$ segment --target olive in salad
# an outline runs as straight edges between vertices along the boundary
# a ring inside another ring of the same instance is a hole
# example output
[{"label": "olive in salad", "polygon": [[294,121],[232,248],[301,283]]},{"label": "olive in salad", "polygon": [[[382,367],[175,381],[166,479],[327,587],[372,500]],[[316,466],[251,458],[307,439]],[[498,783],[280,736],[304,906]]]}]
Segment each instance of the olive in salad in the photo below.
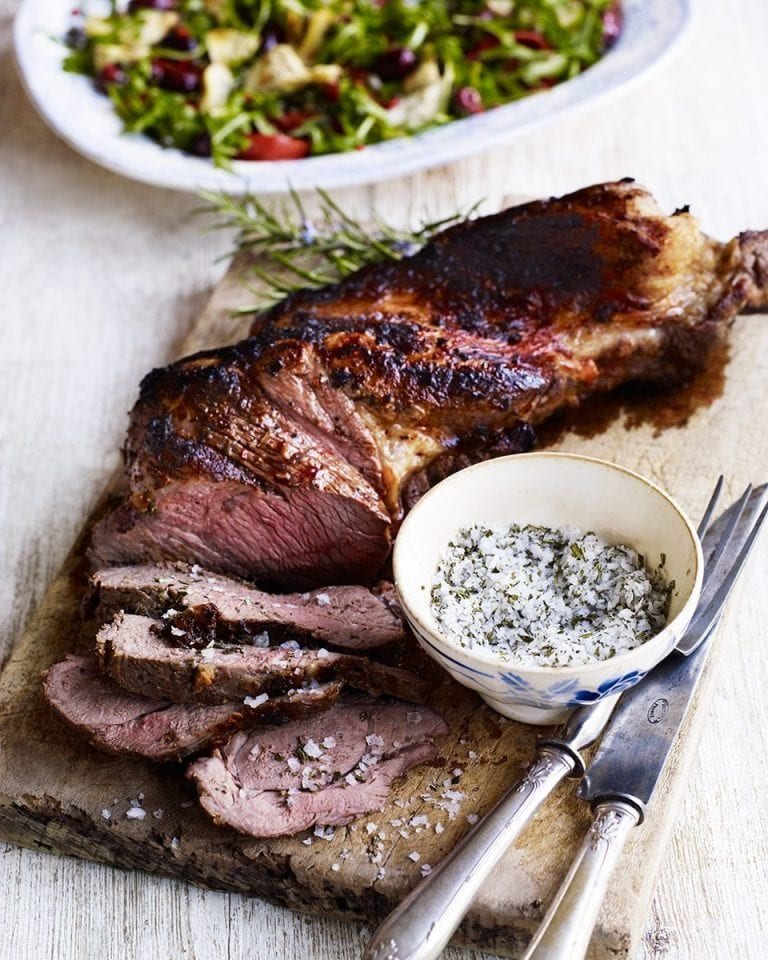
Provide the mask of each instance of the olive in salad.
[{"label": "olive in salad", "polygon": [[91,76],[97,89],[109,97],[126,130],[144,134],[163,146],[210,158],[219,166],[229,166],[232,160],[270,161],[349,151],[488,110],[570,79],[596,62],[619,35],[621,22],[618,0],[132,0],[125,6],[114,3],[102,16],[78,9],[66,38],[65,70]]}]

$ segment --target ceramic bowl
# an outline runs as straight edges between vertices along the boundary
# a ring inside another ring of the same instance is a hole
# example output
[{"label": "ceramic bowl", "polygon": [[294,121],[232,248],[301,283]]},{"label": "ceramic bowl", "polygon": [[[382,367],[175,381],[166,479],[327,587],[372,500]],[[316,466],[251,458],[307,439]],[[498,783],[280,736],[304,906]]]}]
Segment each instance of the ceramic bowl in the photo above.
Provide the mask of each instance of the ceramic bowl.
[{"label": "ceramic bowl", "polygon": [[[489,705],[504,716],[535,724],[560,723],[572,708],[618,693],[638,682],[674,648],[691,619],[700,595],[703,564],[700,543],[693,525],[673,499],[652,482],[616,464],[587,457],[557,453],[534,453],[499,458],[462,470],[435,486],[408,514],[396,539],[393,557],[395,584],[402,608],[422,647],[460,683],[478,692]],[[545,525],[551,527],[573,526],[593,532],[609,543],[625,543],[639,551],[653,568],[664,558],[666,574],[674,583],[666,625],[659,633],[636,648],[604,661],[556,667],[520,665],[491,651],[468,649],[442,636],[430,607],[430,589],[440,558],[457,530],[475,521]]]}]

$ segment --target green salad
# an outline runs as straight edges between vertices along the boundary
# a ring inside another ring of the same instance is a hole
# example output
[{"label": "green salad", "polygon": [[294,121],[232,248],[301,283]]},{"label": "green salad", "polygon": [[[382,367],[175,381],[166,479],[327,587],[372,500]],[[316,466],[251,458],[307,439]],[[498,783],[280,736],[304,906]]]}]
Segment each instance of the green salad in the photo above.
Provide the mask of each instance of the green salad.
[{"label": "green salad", "polygon": [[620,12],[616,0],[130,0],[126,8],[113,2],[109,15],[97,17],[78,10],[66,38],[65,70],[91,75],[97,88],[110,98],[127,131],[143,133],[162,145],[212,159],[224,167],[233,160],[285,160],[357,149],[487,110],[572,78],[598,60],[620,33]]}]

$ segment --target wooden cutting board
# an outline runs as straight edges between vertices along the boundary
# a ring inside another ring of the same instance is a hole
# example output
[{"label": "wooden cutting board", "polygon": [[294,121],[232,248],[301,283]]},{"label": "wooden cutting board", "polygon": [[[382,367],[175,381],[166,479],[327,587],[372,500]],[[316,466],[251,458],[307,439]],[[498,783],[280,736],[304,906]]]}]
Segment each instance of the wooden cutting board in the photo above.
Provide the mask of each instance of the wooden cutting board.
[{"label": "wooden cutting board", "polygon": [[[39,673],[78,644],[78,607],[82,587],[84,531],[0,677],[0,838],[19,844],[181,878],[200,885],[258,895],[295,909],[376,923],[419,881],[422,866],[437,864],[518,775],[531,753],[538,730],[499,718],[470,693],[447,680],[435,693],[432,705],[446,716],[452,728],[436,766],[413,771],[397,785],[387,809],[336,831],[331,839],[254,841],[214,827],[197,807],[180,768],[100,755],[57,721],[41,699]],[[580,418],[582,436],[568,430],[549,442],[556,448],[609,458],[645,474],[673,493],[695,518],[701,511],[718,472],[728,472],[730,498],[754,475],[755,465],[768,463],[768,438],[760,423],[768,412],[764,388],[767,372],[755,359],[768,357],[768,327],[760,317],[738,319],[731,337],[731,359],[723,382],[713,370],[695,388],[676,401],[673,412],[684,421],[692,397],[700,404],[685,426],[658,431],[653,422],[637,413],[659,408],[629,404],[629,416],[618,415],[616,405],[594,407]],[[588,823],[588,812],[565,784],[497,867],[459,933],[456,941],[514,956],[519,956],[575,852]],[[630,957],[646,917],[659,865],[675,821],[691,763],[716,685],[717,661],[730,637],[726,616],[687,725],[644,823],[629,840],[595,931],[590,958]],[[253,299],[238,281],[242,262],[234,262],[183,346],[183,354],[237,340],[246,333],[248,320],[231,315],[231,309]],[[128,819],[125,813],[137,799],[146,811],[145,819]],[[448,789],[464,795],[444,810]]]}]

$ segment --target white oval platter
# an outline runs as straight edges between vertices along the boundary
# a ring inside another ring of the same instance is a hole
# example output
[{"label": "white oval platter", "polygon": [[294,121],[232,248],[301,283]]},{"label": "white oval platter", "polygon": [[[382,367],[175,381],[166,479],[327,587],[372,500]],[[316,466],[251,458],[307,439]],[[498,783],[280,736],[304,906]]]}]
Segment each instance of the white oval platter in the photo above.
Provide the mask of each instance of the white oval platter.
[{"label": "white oval platter", "polygon": [[381,143],[359,151],[280,162],[235,162],[231,171],[216,169],[208,159],[192,157],[174,149],[165,149],[141,135],[124,134],[108,99],[95,91],[89,78],[63,72],[61,63],[65,50],[59,40],[69,27],[71,4],[64,0],[23,0],[14,23],[14,49],[20,76],[30,98],[47,124],[68,144],[87,158],[121,175],[156,186],[183,191],[222,190],[234,195],[283,193],[289,189],[335,188],[380,181],[445,164],[500,144],[623,89],[663,63],[680,42],[691,19],[690,0],[623,0],[624,30],[618,41],[602,60],[581,75],[546,92],[412,136]]}]

